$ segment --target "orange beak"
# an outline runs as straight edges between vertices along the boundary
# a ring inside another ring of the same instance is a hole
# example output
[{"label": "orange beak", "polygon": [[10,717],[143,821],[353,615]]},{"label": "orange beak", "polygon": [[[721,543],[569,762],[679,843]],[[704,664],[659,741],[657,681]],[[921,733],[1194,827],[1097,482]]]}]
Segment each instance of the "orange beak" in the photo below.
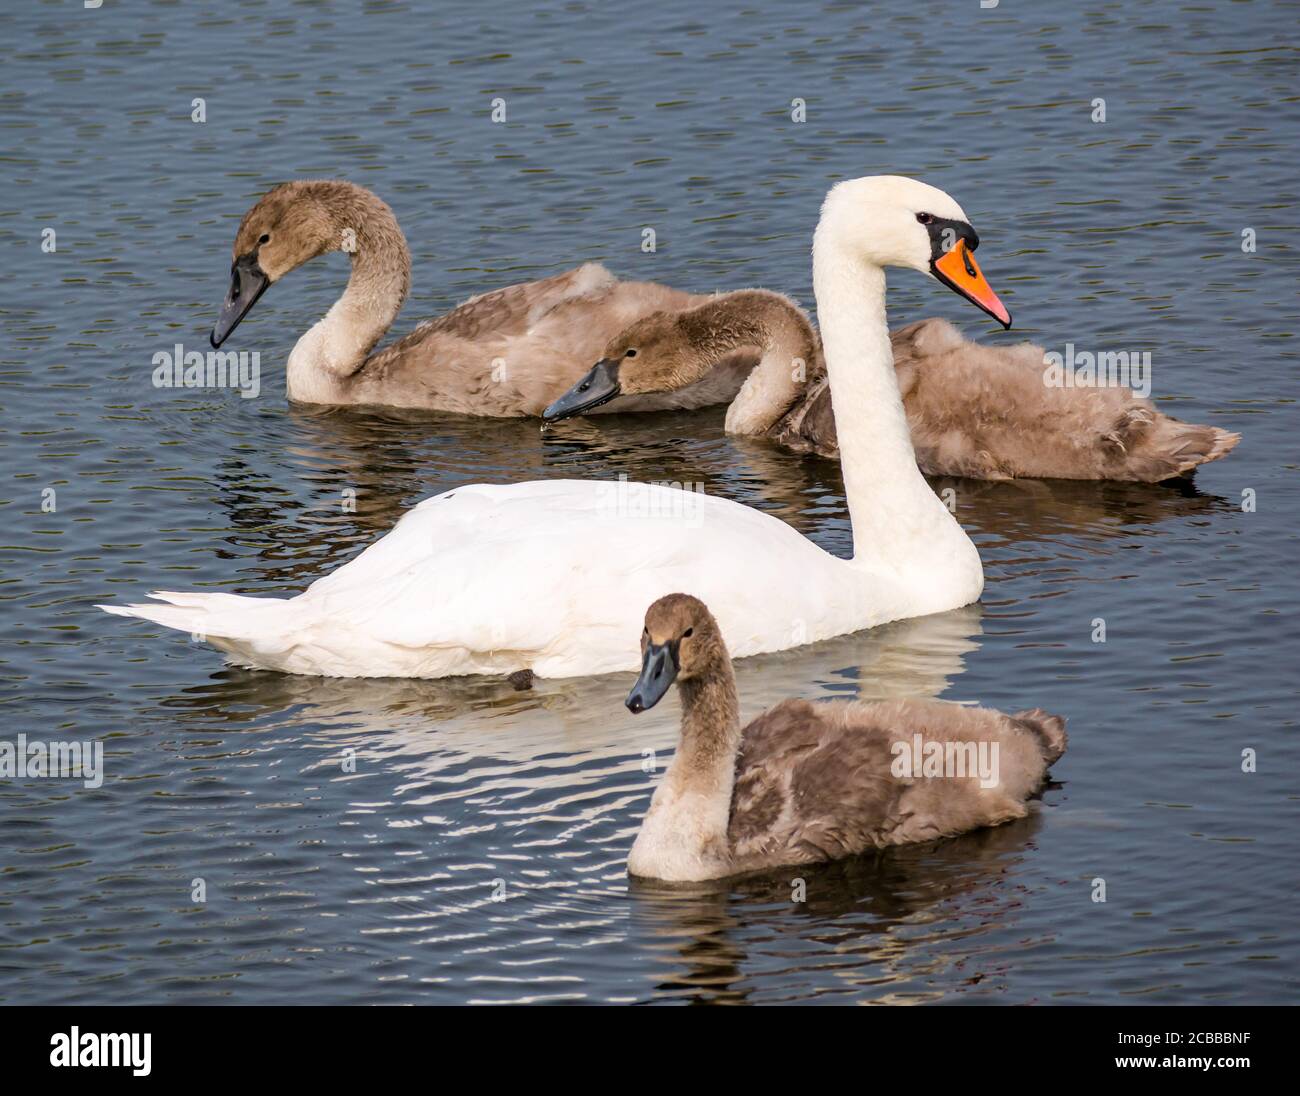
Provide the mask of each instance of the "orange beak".
[{"label": "orange beak", "polygon": [[1011,315],[985,279],[964,239],[958,239],[954,246],[946,253],[931,263],[932,271],[940,281],[975,304],[1007,328],[1011,327]]}]

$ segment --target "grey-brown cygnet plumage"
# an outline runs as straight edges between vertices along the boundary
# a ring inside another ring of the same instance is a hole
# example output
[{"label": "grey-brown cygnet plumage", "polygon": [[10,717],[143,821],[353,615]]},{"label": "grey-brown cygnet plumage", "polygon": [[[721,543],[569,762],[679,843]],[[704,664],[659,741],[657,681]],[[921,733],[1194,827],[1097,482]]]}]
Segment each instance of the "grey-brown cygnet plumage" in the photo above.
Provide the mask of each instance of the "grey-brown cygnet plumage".
[{"label": "grey-brown cygnet plumage", "polygon": [[[346,181],[294,181],[275,186],[245,213],[235,238],[230,288],[210,341],[219,347],[270,285],[309,260],[329,251],[345,251],[353,265],[347,288],[325,317],[301,337],[287,361],[287,388],[290,399],[312,404],[395,406],[489,416],[538,416],[547,404],[577,380],[613,335],[649,312],[690,308],[708,298],[652,283],[621,281],[600,265],[590,263],[541,280],[509,286],[474,297],[447,314],[424,323],[381,350],[373,350],[397,316],[410,288],[411,260],[406,241],[389,206],[369,190]],[[731,400],[757,359],[753,352],[742,352],[700,381],[672,391],[621,402],[610,411],[694,408]]]},{"label": "grey-brown cygnet plumage", "polygon": [[1012,715],[920,698],[872,703],[785,700],[742,727],[732,663],[716,621],[702,601],[679,592],[657,600],[646,612],[641,673],[626,702],[635,713],[655,704],[675,681],[683,703],[678,749],[655,794],[627,861],[630,875],[679,882],[707,880],[782,866],[832,860],[883,847],[942,838],[1026,816],[1028,800],[1043,787],[1048,769],[1067,749],[1063,719],[1035,708]]},{"label": "grey-brown cygnet plumage", "polygon": [[[968,340],[944,319],[925,319],[890,333],[896,375],[919,468],[925,473],[982,479],[1047,478],[1157,482],[1189,473],[1199,465],[1226,456],[1241,437],[1217,427],[1187,423],[1161,413],[1126,387],[1053,387],[1045,383],[1044,349],[1030,344],[994,348]],[[733,434],[768,438],[793,451],[838,459],[839,449],[830,390],[817,334],[805,313],[790,298],[764,290],[743,290],[721,295],[683,311],[667,311],[642,318],[610,340],[597,366],[554,405],[553,419],[581,412],[583,402],[681,389],[707,377],[719,362],[745,348],[761,358],[728,410],[725,428]],[[584,385],[583,400],[571,395]]]}]

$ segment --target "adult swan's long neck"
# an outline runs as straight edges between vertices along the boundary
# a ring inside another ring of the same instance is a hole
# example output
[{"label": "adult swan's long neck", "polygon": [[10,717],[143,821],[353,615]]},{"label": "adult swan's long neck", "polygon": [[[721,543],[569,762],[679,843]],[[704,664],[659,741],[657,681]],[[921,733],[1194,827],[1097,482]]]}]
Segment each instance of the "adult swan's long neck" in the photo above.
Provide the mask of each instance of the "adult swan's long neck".
[{"label": "adult swan's long neck", "polygon": [[364,365],[369,354],[397,317],[410,287],[411,258],[406,241],[389,207],[364,191],[329,211],[336,245],[328,250],[349,251],[353,266],[346,289],[326,315],[301,337],[291,353],[287,365],[287,385],[289,398],[306,402],[330,402],[330,394]]},{"label": "adult swan's long neck", "polygon": [[885,308],[885,274],[881,268],[862,261],[840,237],[834,224],[824,216],[814,238],[814,283],[825,361],[833,398],[842,471],[853,530],[855,564],[892,571],[943,608],[977,598],[982,587],[982,569],[973,544],[918,469],[897,384]]}]

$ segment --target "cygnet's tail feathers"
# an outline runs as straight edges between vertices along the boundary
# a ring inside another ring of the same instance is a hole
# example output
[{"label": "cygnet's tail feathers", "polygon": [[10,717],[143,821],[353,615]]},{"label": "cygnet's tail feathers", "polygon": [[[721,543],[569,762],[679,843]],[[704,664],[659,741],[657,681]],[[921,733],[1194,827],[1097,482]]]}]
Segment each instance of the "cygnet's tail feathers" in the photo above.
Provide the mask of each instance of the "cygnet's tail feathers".
[{"label": "cygnet's tail feathers", "polygon": [[1041,750],[1049,766],[1057,761],[1066,751],[1068,740],[1065,728],[1066,722],[1064,718],[1047,712],[1041,707],[1016,713],[1012,718],[1038,736]]},{"label": "cygnet's tail feathers", "polygon": [[1125,470],[1125,478],[1149,483],[1191,474],[1198,466],[1224,458],[1239,442],[1242,435],[1211,426],[1184,422],[1164,415],[1147,407],[1138,407],[1127,412],[1103,441]]}]

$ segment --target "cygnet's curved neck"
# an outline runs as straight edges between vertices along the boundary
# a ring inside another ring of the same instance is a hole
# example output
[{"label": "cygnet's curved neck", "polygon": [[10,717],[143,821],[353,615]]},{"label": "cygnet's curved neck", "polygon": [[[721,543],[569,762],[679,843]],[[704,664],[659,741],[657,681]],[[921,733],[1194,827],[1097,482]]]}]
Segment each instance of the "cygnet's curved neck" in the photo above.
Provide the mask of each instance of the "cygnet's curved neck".
[{"label": "cygnet's curved neck", "polygon": [[725,873],[731,857],[728,836],[737,754],[741,737],[734,673],[724,647],[719,640],[715,660],[698,676],[677,680],[682,704],[681,732],[676,754],[653,800],[627,861],[630,874],[680,880],[712,878]]},{"label": "cygnet's curved neck", "polygon": [[725,425],[728,434],[762,436],[787,412],[803,390],[808,379],[820,371],[820,343],[808,317],[793,301],[773,293],[742,292],[732,295],[738,307],[746,311],[753,342],[761,357],[727,410]]},{"label": "cygnet's curved neck", "polygon": [[699,676],[678,682],[682,706],[682,723],[680,744],[673,764],[673,776],[684,790],[690,789],[716,797],[729,811],[736,754],[740,741],[739,705],[733,669],[725,653],[718,663]]},{"label": "cygnet's curved neck", "polygon": [[725,857],[737,755],[741,739],[738,701],[733,668],[724,651],[720,660],[698,676],[677,682],[683,710],[678,748],[664,779],[675,801],[691,805],[666,823],[677,828],[675,844],[702,857]]},{"label": "cygnet's curved neck", "polygon": [[681,339],[680,352],[672,356],[670,370],[658,365],[648,374],[631,362],[623,366],[625,377],[634,372],[641,387],[630,391],[673,391],[705,380],[719,364],[741,351],[757,352],[760,361],[751,371],[727,411],[726,430],[732,434],[763,435],[796,401],[807,378],[820,370],[820,345],[809,318],[791,299],[767,290],[747,289],[718,295],[674,318]]},{"label": "cygnet's curved neck", "polygon": [[389,207],[373,195],[358,189],[335,197],[327,207],[335,246],[325,249],[349,252],[353,266],[346,289],[326,315],[300,338],[290,356],[288,366],[288,385],[291,398],[310,400],[319,389],[349,377],[364,365],[371,351],[395,320],[409,291],[411,260],[406,241]]}]

